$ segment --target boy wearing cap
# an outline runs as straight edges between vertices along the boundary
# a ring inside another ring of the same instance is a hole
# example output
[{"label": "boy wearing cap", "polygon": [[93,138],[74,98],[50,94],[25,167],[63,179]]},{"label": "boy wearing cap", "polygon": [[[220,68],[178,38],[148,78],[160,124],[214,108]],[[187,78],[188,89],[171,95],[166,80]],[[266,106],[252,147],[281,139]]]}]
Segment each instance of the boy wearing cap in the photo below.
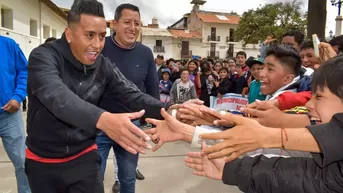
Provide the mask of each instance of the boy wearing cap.
[{"label": "boy wearing cap", "polygon": [[170,92],[173,83],[169,80],[171,74],[170,69],[166,68],[161,70],[162,76],[162,80],[160,80],[159,86],[160,96],[160,100],[165,103],[169,102],[170,100]]},{"label": "boy wearing cap", "polygon": [[254,79],[250,84],[250,86],[248,98],[249,104],[255,102],[256,98],[258,100],[265,100],[265,98],[266,96],[262,94],[260,90],[261,84],[259,77],[259,75],[264,66],[264,60],[261,58],[254,58],[247,60],[246,64],[250,69],[251,72]]}]

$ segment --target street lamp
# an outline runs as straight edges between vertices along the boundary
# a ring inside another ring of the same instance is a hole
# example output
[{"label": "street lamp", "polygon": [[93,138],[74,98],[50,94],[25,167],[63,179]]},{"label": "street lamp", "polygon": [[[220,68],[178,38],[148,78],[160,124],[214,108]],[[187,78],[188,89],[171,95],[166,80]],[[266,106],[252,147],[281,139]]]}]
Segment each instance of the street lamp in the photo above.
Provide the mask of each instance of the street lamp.
[{"label": "street lamp", "polygon": [[341,8],[343,1],[341,0],[331,0],[331,4],[334,6],[338,6],[338,14],[339,16],[341,12]]}]

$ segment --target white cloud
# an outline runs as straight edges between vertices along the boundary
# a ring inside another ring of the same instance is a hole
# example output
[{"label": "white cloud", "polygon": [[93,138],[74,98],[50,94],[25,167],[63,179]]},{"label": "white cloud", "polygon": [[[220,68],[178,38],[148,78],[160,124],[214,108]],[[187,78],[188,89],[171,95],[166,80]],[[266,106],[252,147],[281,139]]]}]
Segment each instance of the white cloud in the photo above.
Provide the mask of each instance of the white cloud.
[{"label": "white cloud", "polygon": [[[142,20],[144,25],[151,23],[152,17],[157,17],[159,21],[160,26],[164,28],[171,25],[179,19],[186,13],[190,12],[192,7],[190,3],[192,0],[124,0],[126,1],[118,0],[98,0],[103,3],[105,11],[106,19],[113,19],[115,10],[118,5],[124,3],[131,3],[136,5],[140,8]],[[229,12],[234,11],[241,15],[245,11],[259,7],[266,3],[281,2],[279,1],[286,2],[292,0],[207,0],[206,4],[203,7],[203,9],[212,11],[216,11]],[[337,14],[338,8],[331,5],[330,1],[328,1],[327,8],[327,20],[326,35],[331,30],[335,33],[335,18]],[[58,5],[66,8],[70,8],[74,0],[51,0]],[[304,3],[304,10],[307,11],[307,0],[302,0]]]}]

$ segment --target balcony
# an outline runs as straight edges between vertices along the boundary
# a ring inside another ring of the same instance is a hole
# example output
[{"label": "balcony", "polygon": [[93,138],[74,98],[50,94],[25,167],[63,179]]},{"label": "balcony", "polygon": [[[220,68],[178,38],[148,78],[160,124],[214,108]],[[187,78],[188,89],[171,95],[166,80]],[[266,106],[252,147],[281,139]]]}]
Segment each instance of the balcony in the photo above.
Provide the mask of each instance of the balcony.
[{"label": "balcony", "polygon": [[209,35],[208,37],[208,41],[213,41],[220,42],[220,36],[215,36]]},{"label": "balcony", "polygon": [[190,50],[181,50],[181,59],[188,59],[192,57],[192,51]]},{"label": "balcony", "polygon": [[165,53],[165,49],[164,46],[154,46],[154,53]]},{"label": "balcony", "polygon": [[232,36],[227,36],[226,39],[227,44],[228,43],[235,42],[234,37]]},{"label": "balcony", "polygon": [[208,51],[207,54],[208,57],[213,58],[219,58],[219,51]]}]

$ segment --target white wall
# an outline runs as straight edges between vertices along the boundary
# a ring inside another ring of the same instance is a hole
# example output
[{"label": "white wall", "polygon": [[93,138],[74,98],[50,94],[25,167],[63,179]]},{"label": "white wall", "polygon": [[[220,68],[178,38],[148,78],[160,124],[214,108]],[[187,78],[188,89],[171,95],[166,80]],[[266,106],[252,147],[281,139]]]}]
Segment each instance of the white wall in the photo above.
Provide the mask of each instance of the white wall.
[{"label": "white wall", "polygon": [[[63,32],[66,25],[67,25],[67,21],[63,19],[42,3],[41,10],[41,18],[40,15],[40,11],[39,0],[0,0],[0,6],[11,8],[13,11],[13,30],[8,29],[4,28],[0,28],[0,35],[9,37],[15,40],[19,45],[27,58],[32,50],[33,49],[38,46],[46,40],[43,37],[43,24],[50,26],[50,37],[52,29],[56,30],[56,38],[59,38]],[[30,36],[30,20],[37,20],[37,36]]]},{"label": "white wall", "polygon": [[[226,24],[206,23],[203,26],[203,43],[202,45],[203,49],[207,49],[209,52],[210,48],[210,42],[206,41],[208,40],[208,36],[211,35],[211,28],[214,27],[216,28],[216,36],[220,36],[220,41],[218,42],[214,42],[212,43],[216,43],[216,51],[219,51],[219,58],[225,58],[227,55],[227,51],[229,47],[229,43],[226,42],[226,37],[230,35],[230,28],[232,28],[236,29],[237,25]],[[246,52],[248,57],[251,56],[257,57],[258,54],[259,56],[259,46],[257,45],[248,44],[245,49],[241,43],[242,42],[236,42],[234,46],[234,56],[239,51],[244,51]],[[204,56],[206,57],[207,55],[207,51]]]},{"label": "white wall", "polygon": [[[172,41],[172,37],[167,37],[149,36],[142,36],[142,44],[148,46],[152,51],[155,59],[157,55],[163,55],[165,59],[174,57],[173,56],[173,50]],[[163,53],[154,52],[154,47],[156,44],[156,40],[162,40],[162,46],[164,46],[165,52]]]},{"label": "white wall", "polygon": [[201,39],[187,39],[177,38],[173,38],[173,58],[176,59],[181,59],[181,45],[182,41],[189,41],[189,50],[192,51],[192,55],[195,55],[204,56],[206,50],[201,47]]}]

